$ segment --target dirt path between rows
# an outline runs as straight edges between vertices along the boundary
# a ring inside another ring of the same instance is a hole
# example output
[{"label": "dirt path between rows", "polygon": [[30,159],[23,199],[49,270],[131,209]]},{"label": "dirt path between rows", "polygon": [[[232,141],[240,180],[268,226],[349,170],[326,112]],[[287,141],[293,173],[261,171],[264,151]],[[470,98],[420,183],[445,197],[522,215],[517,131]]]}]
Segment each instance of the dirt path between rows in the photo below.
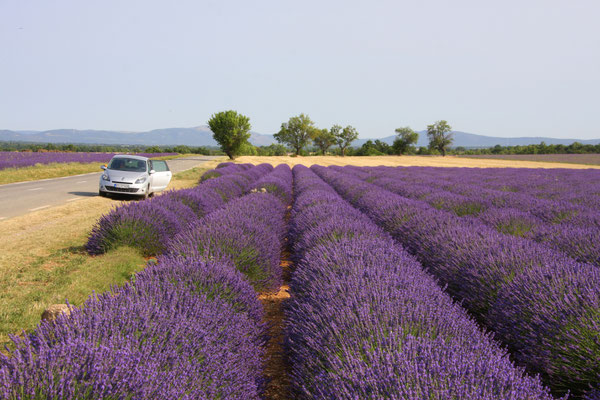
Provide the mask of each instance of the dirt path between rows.
[{"label": "dirt path between rows", "polygon": [[292,265],[290,258],[290,252],[287,247],[282,253],[280,264],[283,270],[283,284],[277,293],[265,294],[259,295],[259,300],[261,301],[265,311],[265,322],[270,325],[268,331],[269,339],[267,346],[265,361],[265,375],[268,381],[264,395],[264,399],[271,400],[280,400],[289,399],[290,384],[289,369],[288,361],[284,349],[285,323],[284,308],[284,303],[290,298],[289,289],[289,283],[291,275]]}]

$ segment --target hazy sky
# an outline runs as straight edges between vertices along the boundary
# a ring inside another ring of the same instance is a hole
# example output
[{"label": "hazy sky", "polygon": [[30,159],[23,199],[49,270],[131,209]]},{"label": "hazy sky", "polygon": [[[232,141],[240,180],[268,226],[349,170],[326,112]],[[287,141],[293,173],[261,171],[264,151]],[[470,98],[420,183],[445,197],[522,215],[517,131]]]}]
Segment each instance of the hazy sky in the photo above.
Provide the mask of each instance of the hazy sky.
[{"label": "hazy sky", "polygon": [[254,131],[273,134],[288,117],[305,112],[322,128],[336,123],[356,126],[362,138],[390,136],[398,126],[410,126],[419,131],[438,119],[446,119],[454,129],[493,136],[542,136],[573,138],[600,138],[600,0],[397,1],[268,1],[42,0],[0,0],[0,129],[41,130],[60,128],[129,130],[135,131],[171,127],[189,127],[205,124],[212,113],[232,108],[250,117]]}]

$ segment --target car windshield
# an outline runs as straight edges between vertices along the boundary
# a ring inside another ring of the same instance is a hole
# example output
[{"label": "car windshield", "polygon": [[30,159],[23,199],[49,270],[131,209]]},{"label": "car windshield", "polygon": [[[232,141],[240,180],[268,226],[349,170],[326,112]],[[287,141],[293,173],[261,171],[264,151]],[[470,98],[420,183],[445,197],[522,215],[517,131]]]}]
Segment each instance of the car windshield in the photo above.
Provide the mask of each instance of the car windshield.
[{"label": "car windshield", "polygon": [[140,172],[146,172],[146,161],[137,159],[129,158],[125,158],[119,157],[121,158],[113,158],[108,166],[108,169],[121,171]]}]

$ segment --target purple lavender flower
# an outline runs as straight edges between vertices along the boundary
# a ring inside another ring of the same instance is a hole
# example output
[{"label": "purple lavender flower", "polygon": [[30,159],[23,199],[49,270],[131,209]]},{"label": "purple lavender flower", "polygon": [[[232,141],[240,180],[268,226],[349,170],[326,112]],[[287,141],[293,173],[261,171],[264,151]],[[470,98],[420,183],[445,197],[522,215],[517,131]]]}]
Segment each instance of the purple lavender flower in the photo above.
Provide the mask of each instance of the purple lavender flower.
[{"label": "purple lavender flower", "polygon": [[[439,399],[459,398],[490,399],[552,399],[548,390],[542,387],[538,379],[529,377],[511,363],[504,351],[466,315],[465,311],[438,287],[434,279],[388,235],[335,194],[331,188],[305,167],[295,166],[294,171],[296,200],[293,207],[291,225],[299,260],[290,285],[292,296],[286,313],[288,320],[286,342],[292,363],[292,379],[295,398],[326,399],[346,398]],[[360,191],[355,198],[365,197],[367,193]],[[327,197],[327,202],[318,201],[319,196]]]},{"label": "purple lavender flower", "polygon": [[236,164],[230,162],[226,163],[221,163],[214,169],[207,171],[201,176],[200,181],[201,182],[211,179],[226,175],[243,171],[250,169],[252,166],[252,164]]},{"label": "purple lavender flower", "polygon": [[[390,233],[422,262],[456,298],[460,299],[478,320],[495,331],[496,337],[509,347],[517,360],[531,371],[542,373],[546,383],[558,393],[564,393],[568,389],[581,396],[600,381],[600,366],[594,361],[600,359],[600,329],[597,318],[600,313],[600,278],[597,267],[578,263],[561,252],[523,238],[507,236],[496,232],[476,218],[461,218],[447,212],[436,210],[424,202],[399,196],[376,186],[339,172],[340,168],[328,168],[313,166],[314,170],[340,193]],[[548,214],[543,220],[549,222],[561,212],[554,208],[547,208]]]},{"label": "purple lavender flower", "polygon": [[[180,215],[194,215],[193,211],[182,203],[176,205],[164,206],[168,201],[163,200],[159,202],[153,201],[134,202],[118,207],[108,214],[101,217],[97,224],[93,227],[85,249],[91,254],[101,254],[113,248],[123,245],[139,248],[145,256],[156,255],[166,251],[168,241],[179,231],[186,229],[191,220],[180,219]],[[171,211],[177,207],[179,212]]]},{"label": "purple lavender flower", "polygon": [[106,215],[102,216],[93,228],[86,245],[87,251],[91,254],[101,254],[120,245],[127,245],[138,248],[147,256],[160,254],[166,251],[169,241],[174,237],[176,233],[184,231],[200,217],[208,214],[223,206],[227,201],[240,196],[249,191],[253,182],[273,170],[272,166],[265,164],[261,165],[204,182],[195,188],[184,191],[170,191],[161,196],[149,200],[126,204],[116,208]]},{"label": "purple lavender flower", "polygon": [[[229,302],[197,290],[192,280],[187,282],[155,279],[162,274],[147,270],[136,278],[134,286],[130,285],[89,299],[82,308],[74,309],[70,317],[63,316],[53,322],[42,322],[34,333],[23,338],[13,338],[16,348],[10,356],[0,355],[0,398],[51,398],[74,399],[121,398],[145,399],[154,398],[178,398],[187,399],[210,398],[237,399],[241,398],[258,399],[264,383],[261,372],[265,338],[263,325],[250,318],[246,312],[236,311]],[[172,277],[190,271],[186,269],[173,272]],[[181,264],[171,263],[168,268],[179,268]]]},{"label": "purple lavender flower", "polygon": [[[107,163],[116,153],[73,152],[0,152],[0,170],[8,168],[21,168],[40,164],[61,163],[69,163],[73,162],[86,163],[98,162],[99,163]],[[136,155],[138,155],[150,158],[157,157],[177,155],[177,153],[141,153]]]},{"label": "purple lavender flower", "polygon": [[247,276],[256,288],[277,290],[281,283],[281,269],[279,262],[282,242],[286,233],[285,218],[285,206],[273,195],[266,193],[253,193],[234,200],[221,209],[196,222],[187,230],[180,233],[170,242],[169,255],[187,258],[195,258],[228,260]]}]

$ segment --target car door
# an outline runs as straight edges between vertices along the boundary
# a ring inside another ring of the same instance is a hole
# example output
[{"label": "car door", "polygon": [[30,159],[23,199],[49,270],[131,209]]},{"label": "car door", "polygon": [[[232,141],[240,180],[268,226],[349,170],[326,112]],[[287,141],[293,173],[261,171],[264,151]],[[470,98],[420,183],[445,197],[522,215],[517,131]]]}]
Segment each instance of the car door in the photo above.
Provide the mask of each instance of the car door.
[{"label": "car door", "polygon": [[162,191],[167,187],[171,180],[172,174],[166,162],[162,160],[151,160],[151,168],[155,171],[152,177],[152,191]]}]

